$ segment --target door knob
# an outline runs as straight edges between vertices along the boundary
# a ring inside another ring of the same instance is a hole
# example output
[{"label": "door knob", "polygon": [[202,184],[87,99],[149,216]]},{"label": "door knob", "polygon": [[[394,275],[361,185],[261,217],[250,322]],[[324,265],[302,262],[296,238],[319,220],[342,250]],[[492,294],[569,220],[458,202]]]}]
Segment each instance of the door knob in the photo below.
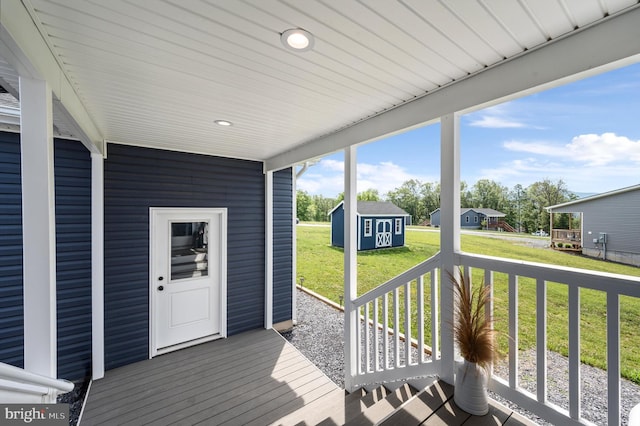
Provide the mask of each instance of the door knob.
[{"label": "door knob", "polygon": [[163,286],[159,286],[158,289],[159,291],[163,291],[164,289],[164,287]]}]

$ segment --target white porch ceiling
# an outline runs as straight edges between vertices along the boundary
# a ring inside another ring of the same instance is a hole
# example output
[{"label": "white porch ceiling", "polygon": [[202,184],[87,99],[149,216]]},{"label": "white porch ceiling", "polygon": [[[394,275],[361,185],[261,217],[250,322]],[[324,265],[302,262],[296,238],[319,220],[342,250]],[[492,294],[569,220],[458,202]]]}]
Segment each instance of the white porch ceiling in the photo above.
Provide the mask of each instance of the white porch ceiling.
[{"label": "white porch ceiling", "polygon": [[[331,137],[353,127],[371,124],[367,139],[377,131],[375,119],[389,111],[404,111],[398,108],[431,95],[442,96],[442,88],[455,86],[476,75],[492,73],[498,65],[551,46],[602,21],[606,23],[638,11],[638,0],[393,0],[87,0],[21,0],[41,36],[103,139],[120,143],[272,162],[274,168],[332,151],[343,144],[360,142],[351,137],[350,142],[329,143]],[[280,34],[288,28],[302,27],[316,36],[315,49],[301,54],[287,50],[280,44]],[[607,40],[613,50],[624,42],[630,45],[619,56],[640,52],[639,24],[627,40]],[[493,87],[477,87],[487,100],[504,96],[497,84]],[[56,126],[67,134],[77,134],[62,114],[56,116]],[[10,85],[15,85],[15,76],[0,64],[0,77]],[[230,120],[234,125],[225,129],[212,123],[218,119]],[[593,56],[602,55],[602,46],[595,46]],[[566,52],[566,61],[572,61],[571,52]],[[389,133],[389,125],[378,133]]]}]

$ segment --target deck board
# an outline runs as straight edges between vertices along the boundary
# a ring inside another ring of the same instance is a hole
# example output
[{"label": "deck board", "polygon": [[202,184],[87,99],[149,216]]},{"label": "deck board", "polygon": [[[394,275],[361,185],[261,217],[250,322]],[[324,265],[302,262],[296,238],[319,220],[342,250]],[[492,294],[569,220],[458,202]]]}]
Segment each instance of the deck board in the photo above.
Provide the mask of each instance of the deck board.
[{"label": "deck board", "polygon": [[221,424],[227,420],[237,424],[247,423],[263,417],[276,420],[327,394],[343,391],[274,330],[256,330],[159,356],[155,358],[108,371],[103,379],[93,382],[81,420],[82,426],[106,424],[193,424],[200,422]]},{"label": "deck board", "polygon": [[[200,424],[264,426],[270,424],[287,426],[325,424],[338,425],[350,420],[355,422],[367,412],[382,409],[393,401],[385,401],[387,392],[372,392],[358,399],[353,395],[349,396],[279,334],[272,330],[255,330],[224,339],[206,343],[112,370],[107,371],[105,377],[92,383],[81,420],[81,426],[109,424],[132,425],[187,425]],[[456,424],[493,425],[498,424],[529,425],[533,423],[492,401],[490,414],[480,417],[470,416],[457,408],[453,402],[453,387],[442,382],[436,382],[388,418],[385,424]],[[380,407],[373,406],[376,400],[383,400]]]}]

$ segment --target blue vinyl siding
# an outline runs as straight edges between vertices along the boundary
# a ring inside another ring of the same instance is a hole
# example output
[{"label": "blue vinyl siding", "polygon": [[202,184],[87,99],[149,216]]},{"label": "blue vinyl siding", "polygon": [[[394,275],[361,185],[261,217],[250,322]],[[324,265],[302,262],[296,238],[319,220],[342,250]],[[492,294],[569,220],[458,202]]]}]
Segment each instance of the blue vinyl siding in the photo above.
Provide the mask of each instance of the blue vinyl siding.
[{"label": "blue vinyl siding", "polygon": [[14,366],[23,367],[23,291],[22,234],[20,150],[20,141],[19,134],[0,132],[0,343],[0,361]]},{"label": "blue vinyl siding", "polygon": [[91,364],[91,335],[92,329],[91,300],[91,155],[79,141],[55,140],[55,159],[56,235],[57,268],[56,272],[57,288],[57,332],[58,376],[68,379],[79,379],[90,374]]},{"label": "blue vinyl siding", "polygon": [[[57,277],[58,377],[77,380],[90,372],[91,350],[91,170],[90,156],[81,143],[56,139],[54,145],[55,165]],[[0,342],[0,361],[23,368],[23,291],[21,178],[20,167],[20,134],[0,132]]]},{"label": "blue vinyl siding", "polygon": [[273,322],[276,323],[292,319],[293,263],[293,227],[294,223],[293,210],[293,191],[292,170],[290,168],[273,173],[273,184],[274,198],[273,202],[274,218],[274,249],[273,258],[274,262],[273,293]]},{"label": "blue vinyl siding", "polygon": [[149,207],[228,207],[227,286],[227,319],[229,335],[264,326],[264,287],[265,279],[264,246],[265,224],[264,176],[262,172],[262,163],[192,154],[110,144],[105,165],[105,365],[109,369],[147,358],[149,353]]},{"label": "blue vinyl siding", "polygon": [[337,247],[344,247],[344,208],[341,207],[335,210],[334,210],[331,216],[331,245]]}]

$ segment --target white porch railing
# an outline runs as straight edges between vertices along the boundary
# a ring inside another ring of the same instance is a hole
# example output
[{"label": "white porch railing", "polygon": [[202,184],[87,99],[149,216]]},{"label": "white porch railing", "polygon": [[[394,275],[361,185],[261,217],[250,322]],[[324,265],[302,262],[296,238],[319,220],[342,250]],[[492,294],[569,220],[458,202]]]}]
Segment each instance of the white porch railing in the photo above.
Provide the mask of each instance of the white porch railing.
[{"label": "white porch railing", "polygon": [[[608,396],[608,425],[620,425],[620,296],[640,297],[640,278],[463,253],[458,253],[455,262],[462,267],[470,283],[474,270],[480,270],[485,283],[494,283],[494,273],[500,274],[501,280],[506,280],[509,342],[508,359],[508,379],[492,376],[489,387],[498,394],[554,424],[578,425],[591,423],[581,417],[580,293],[582,289],[602,292],[606,311],[606,342],[602,342],[604,352],[606,344],[607,382],[601,385]],[[439,285],[441,261],[439,252],[433,257],[354,300],[352,304],[360,319],[356,330],[357,340],[357,369],[353,383],[358,386],[437,374],[441,371],[441,363],[455,363],[453,359],[441,359],[439,352],[440,318]],[[549,402],[547,375],[547,303],[547,283],[564,286],[567,292],[569,396],[568,410]],[[518,290],[525,291],[524,286],[535,294],[536,365],[535,394],[522,388],[519,382],[519,305]],[[429,342],[432,349],[432,358],[426,356],[424,349]],[[418,356],[410,356],[412,347],[417,348]]]},{"label": "white porch railing", "polygon": [[66,380],[56,379],[29,372],[23,369],[0,362],[0,401],[7,403],[55,403],[57,395],[69,392],[74,389],[74,384]]},{"label": "white porch railing", "polygon": [[[439,276],[440,257],[438,253],[429,259],[354,300],[352,306],[356,311],[360,320],[356,329],[356,339],[358,346],[356,350],[357,366],[353,383],[357,386],[368,384],[389,382],[408,378],[437,374],[439,366],[438,352],[439,320],[438,314]],[[425,321],[429,317],[430,327],[425,327]],[[416,338],[412,339],[412,333],[415,329]],[[431,352],[432,356],[428,357],[426,352]]]},{"label": "white porch railing", "polygon": [[[603,293],[606,306],[606,342],[602,342],[604,351],[606,346],[607,382],[602,384],[602,389],[608,394],[608,425],[620,425],[620,296],[640,297],[640,278],[541,264],[462,253],[457,256],[459,265],[464,265],[466,276],[471,277],[471,268],[482,269],[485,283],[493,283],[493,272],[505,274],[508,281],[508,327],[509,333],[508,380],[492,377],[490,387],[497,393],[554,424],[590,424],[581,417],[581,387],[580,370],[581,360],[580,347],[581,343],[580,332],[580,294],[582,289],[596,290]],[[568,296],[569,410],[564,409],[548,402],[547,383],[547,286],[548,282],[566,286]],[[523,288],[519,285],[519,278],[532,278],[526,282],[535,287],[536,303],[536,394],[523,390],[519,383],[519,370],[518,349],[519,345],[518,320],[518,290]]]}]

